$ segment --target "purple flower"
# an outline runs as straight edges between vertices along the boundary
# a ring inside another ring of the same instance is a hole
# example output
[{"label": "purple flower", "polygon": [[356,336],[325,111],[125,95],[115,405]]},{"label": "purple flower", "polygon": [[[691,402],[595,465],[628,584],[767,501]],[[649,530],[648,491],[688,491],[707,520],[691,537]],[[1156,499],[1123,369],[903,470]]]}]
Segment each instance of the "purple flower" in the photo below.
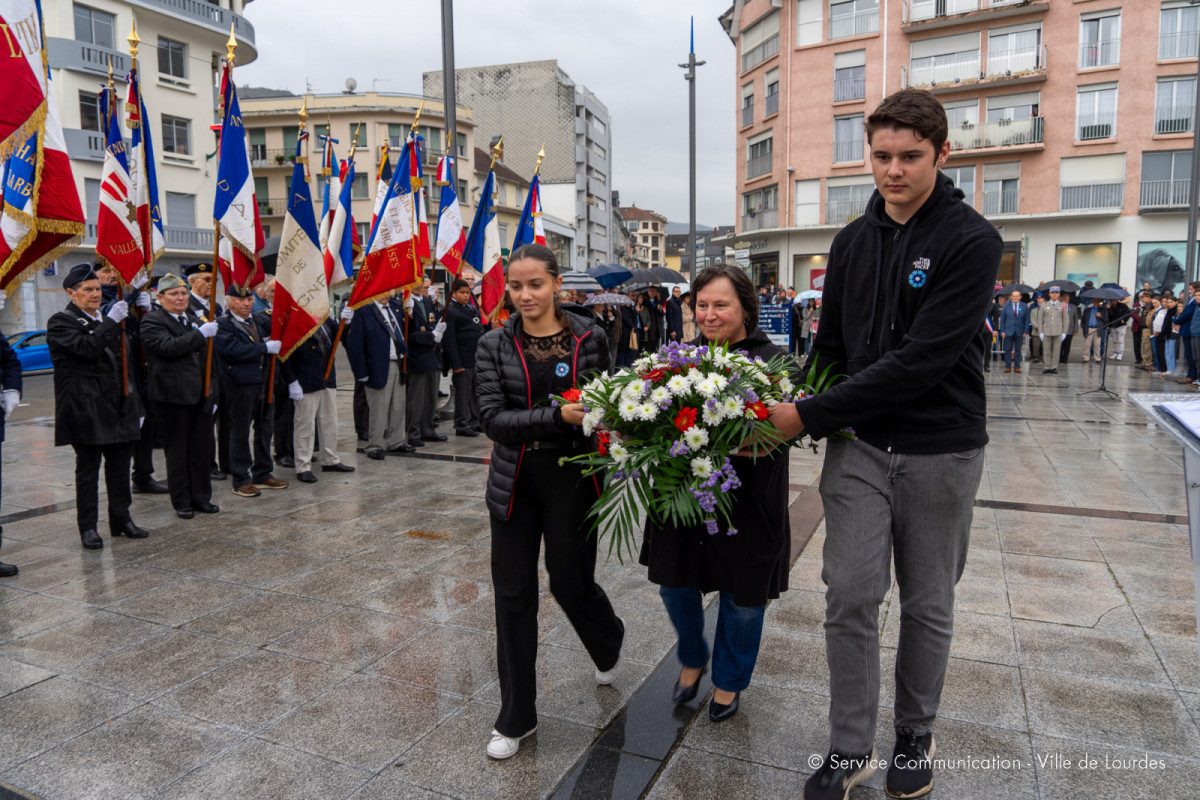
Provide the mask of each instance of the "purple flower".
[{"label": "purple flower", "polygon": [[706,528],[709,535],[714,535],[718,533],[719,529],[718,522],[714,519],[706,519],[705,523]]},{"label": "purple flower", "polygon": [[737,534],[738,530],[734,527],[730,527],[727,531],[727,535],[731,536]]},{"label": "purple flower", "polygon": [[676,440],[668,451],[670,456],[675,457],[684,455],[690,452],[686,444],[681,440]]}]

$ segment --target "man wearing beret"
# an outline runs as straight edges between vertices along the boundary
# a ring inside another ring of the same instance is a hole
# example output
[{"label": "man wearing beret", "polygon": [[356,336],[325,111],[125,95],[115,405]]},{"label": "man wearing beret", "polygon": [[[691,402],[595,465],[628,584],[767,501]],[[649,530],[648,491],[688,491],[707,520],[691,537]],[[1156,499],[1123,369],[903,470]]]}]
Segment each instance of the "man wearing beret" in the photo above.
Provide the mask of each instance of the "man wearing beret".
[{"label": "man wearing beret", "polygon": [[211,500],[210,466],[214,451],[212,399],[203,395],[206,342],[216,334],[218,323],[197,318],[189,309],[189,287],[180,276],[169,274],[159,279],[158,296],[161,306],[144,317],[141,323],[142,338],[148,362],[148,394],[160,424],[167,464],[167,483],[173,507],[180,518],[191,519],[196,511],[215,514],[219,509]]},{"label": "man wearing beret", "polygon": [[[228,414],[230,464],[233,480],[233,493],[242,497],[257,497],[262,489],[285,489],[289,482],[273,477],[270,447],[273,425],[271,407],[266,401],[264,386],[269,365],[264,363],[266,356],[280,353],[281,342],[269,339],[269,329],[262,329],[252,316],[253,292],[231,285],[226,291],[226,312],[219,317],[214,348],[218,357],[220,377]],[[251,453],[250,439],[253,427],[253,457]]]},{"label": "man wearing beret", "polygon": [[[149,533],[135,525],[130,516],[131,495],[130,468],[132,445],[138,438],[143,408],[131,378],[122,386],[121,322],[129,313],[127,302],[117,299],[105,314],[100,313],[102,290],[92,265],[84,263],[71,268],[62,283],[70,299],[66,309],[51,316],[47,324],[47,340],[54,371],[55,401],[55,446],[72,445],[76,454],[76,491],[77,519],[83,546],[88,549],[101,549],[104,543],[98,532],[98,477],[102,457],[104,461],[110,535],[144,539]],[[127,345],[126,363],[134,361]]]}]

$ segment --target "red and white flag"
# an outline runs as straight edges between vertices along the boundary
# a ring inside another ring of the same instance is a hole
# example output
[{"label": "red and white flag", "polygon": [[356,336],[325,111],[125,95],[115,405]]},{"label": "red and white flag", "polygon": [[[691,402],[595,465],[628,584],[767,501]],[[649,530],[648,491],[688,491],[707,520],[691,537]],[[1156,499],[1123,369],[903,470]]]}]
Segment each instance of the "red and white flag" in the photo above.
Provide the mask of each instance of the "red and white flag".
[{"label": "red and white flag", "polygon": [[449,155],[440,157],[436,175],[436,184],[441,186],[440,205],[438,219],[435,258],[452,274],[457,276],[460,272],[466,241],[466,235],[452,172],[454,157]]}]

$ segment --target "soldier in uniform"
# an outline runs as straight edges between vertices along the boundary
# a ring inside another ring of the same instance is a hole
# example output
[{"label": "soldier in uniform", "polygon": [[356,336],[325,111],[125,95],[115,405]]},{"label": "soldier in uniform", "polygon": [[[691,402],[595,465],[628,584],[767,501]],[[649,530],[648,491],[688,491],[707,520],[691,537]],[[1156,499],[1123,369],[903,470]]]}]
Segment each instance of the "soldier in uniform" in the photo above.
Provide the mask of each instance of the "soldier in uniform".
[{"label": "soldier in uniform", "polygon": [[203,321],[189,309],[189,288],[178,275],[169,274],[159,280],[158,295],[161,307],[146,315],[141,322],[142,338],[148,362],[148,392],[162,431],[167,467],[167,482],[173,507],[180,518],[191,519],[197,511],[214,514],[220,509],[210,501],[212,493],[210,470],[214,449],[212,407],[212,397],[203,395],[206,341],[214,336],[218,326],[215,321]]},{"label": "soldier in uniform", "polygon": [[[337,383],[336,368],[331,368],[327,379],[324,374],[336,329],[332,320],[327,318],[315,332],[295,349],[281,365],[283,379],[287,385],[288,396],[294,404],[294,422],[293,449],[297,479],[307,484],[318,481],[311,469],[314,446],[314,431],[320,445],[319,460],[322,472],[353,472],[355,467],[342,463],[337,453],[337,437],[338,423],[336,389]],[[354,311],[347,307],[340,316],[348,321],[352,318]]]},{"label": "soldier in uniform", "polygon": [[[110,535],[144,539],[149,533],[135,525],[130,516],[131,495],[130,466],[133,443],[138,440],[143,408],[130,376],[122,388],[121,321],[130,313],[126,301],[117,299],[103,316],[99,311],[102,297],[101,286],[92,265],[86,263],[73,266],[62,282],[70,300],[66,309],[51,316],[47,325],[47,340],[54,371],[55,399],[55,446],[72,445],[76,454],[76,489],[77,519],[83,546],[88,549],[101,549],[104,543],[97,531],[98,517],[98,479],[102,457],[104,461]],[[133,360],[127,345],[126,360],[131,365]]]},{"label": "soldier in uniform", "polygon": [[[0,332],[0,404],[4,413],[0,418],[0,442],[3,442],[5,422],[18,405],[23,391],[22,370],[18,357],[6,338]],[[8,577],[16,575],[19,571],[16,565],[0,562],[0,577]],[[4,309],[5,295],[0,292],[0,310]]]},{"label": "soldier in uniform", "polygon": [[[288,482],[272,476],[271,439],[273,428],[272,409],[265,396],[265,379],[270,365],[264,357],[280,353],[280,341],[269,339],[269,328],[262,328],[252,315],[253,292],[230,285],[226,292],[227,311],[219,317],[215,342],[228,417],[230,460],[233,479],[233,493],[243,497],[257,497],[262,489],[286,489]],[[253,456],[250,442],[253,428]]]},{"label": "soldier in uniform", "polygon": [[1062,351],[1062,343],[1067,337],[1071,318],[1069,305],[1061,297],[1060,287],[1052,285],[1049,289],[1049,301],[1041,307],[1039,317],[1039,339],[1043,346],[1043,373],[1056,373]]}]

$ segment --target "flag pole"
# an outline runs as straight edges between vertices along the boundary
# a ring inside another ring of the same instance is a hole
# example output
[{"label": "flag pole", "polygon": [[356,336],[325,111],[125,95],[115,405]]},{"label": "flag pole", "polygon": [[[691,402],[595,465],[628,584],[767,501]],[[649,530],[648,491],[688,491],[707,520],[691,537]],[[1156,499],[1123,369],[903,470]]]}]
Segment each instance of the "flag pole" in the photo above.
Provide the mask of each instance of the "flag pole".
[{"label": "flag pole", "polygon": [[[127,345],[127,331],[124,317],[120,322],[120,356],[122,396],[127,398],[129,394],[128,381],[129,383]],[[110,58],[108,66],[108,79],[107,84],[108,100],[106,117],[111,120],[112,115],[117,114],[116,107],[117,102],[112,63]],[[126,287],[118,270],[118,286],[121,291]]]},{"label": "flag pole", "polygon": [[[413,224],[414,238],[419,239],[420,230],[419,207],[421,199],[418,193],[422,191],[422,183],[420,179],[412,179],[410,174],[410,186],[413,196]],[[412,147],[410,165],[410,173],[415,161],[419,170],[419,152],[415,134],[425,102],[422,100],[412,123],[409,136],[412,140]],[[401,305],[404,311],[404,337],[406,346],[409,338],[410,324],[410,314],[403,301],[404,293],[402,291],[402,301]],[[411,248],[414,270],[414,274],[423,274],[416,246]],[[407,374],[407,350],[401,360],[401,374]],[[411,297],[412,291],[407,289],[407,294]]]},{"label": "flag pole", "polygon": [[[219,271],[217,267],[219,258],[220,222],[214,219],[213,255],[211,267],[213,271],[210,288],[208,321],[214,321],[216,316],[215,312],[216,300],[216,287]],[[210,337],[207,341],[207,346],[204,382],[204,396],[210,396],[212,363],[215,337]],[[236,41],[233,24],[231,22],[230,36],[226,43],[227,51],[227,72],[228,80],[232,82],[232,71],[235,60]],[[219,161],[220,156],[220,147],[218,142],[217,155]]]}]

